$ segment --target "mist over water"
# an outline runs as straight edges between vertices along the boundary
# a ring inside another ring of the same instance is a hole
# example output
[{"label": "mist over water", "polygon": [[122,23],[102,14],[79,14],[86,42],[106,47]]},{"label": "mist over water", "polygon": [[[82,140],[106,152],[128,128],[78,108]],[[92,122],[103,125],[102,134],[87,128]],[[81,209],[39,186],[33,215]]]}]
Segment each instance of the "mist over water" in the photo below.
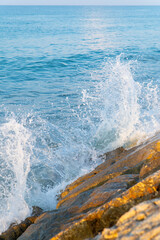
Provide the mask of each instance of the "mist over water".
[{"label": "mist over water", "polygon": [[[160,13],[160,8],[153,8],[153,14],[146,8],[136,8],[136,16],[134,8],[88,7],[3,7],[0,10],[0,18],[1,22],[0,29],[1,36],[0,59],[0,204],[0,232],[4,231],[14,222],[19,222],[31,214],[32,206],[38,206],[46,210],[50,210],[56,208],[56,195],[69,183],[78,177],[88,172],[101,162],[100,155],[121,146],[128,148],[135,146],[160,130],[160,84],[159,56],[160,46],[156,45],[156,39],[159,39],[157,20]],[[150,23],[155,31],[151,32]],[[150,40],[146,37],[150,33]]]}]

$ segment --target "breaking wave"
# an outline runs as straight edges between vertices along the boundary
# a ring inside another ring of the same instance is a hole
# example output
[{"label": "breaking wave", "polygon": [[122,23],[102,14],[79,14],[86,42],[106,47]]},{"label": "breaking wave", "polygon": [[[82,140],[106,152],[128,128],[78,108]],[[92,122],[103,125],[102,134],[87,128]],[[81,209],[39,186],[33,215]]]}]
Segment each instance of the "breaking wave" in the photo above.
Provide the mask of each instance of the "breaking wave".
[{"label": "breaking wave", "polygon": [[19,222],[31,213],[31,207],[35,205],[39,206],[46,210],[54,209],[56,205],[56,195],[58,191],[66,186],[69,182],[92,169],[101,161],[98,156],[103,153],[114,149],[121,146],[128,148],[140,143],[143,140],[153,135],[160,130],[159,119],[160,121],[159,88],[154,82],[141,82],[135,79],[134,62],[128,61],[122,61],[120,55],[115,62],[109,61],[105,62],[100,70],[92,71],[92,79],[86,88],[81,91],[78,105],[73,107],[74,98],[66,97],[68,116],[58,122],[50,121],[46,118],[39,117],[36,112],[24,115],[23,111],[17,116],[13,113],[3,119],[5,119],[0,125],[0,203],[0,212],[1,216],[0,221],[0,231],[3,232],[8,228],[10,224]]}]

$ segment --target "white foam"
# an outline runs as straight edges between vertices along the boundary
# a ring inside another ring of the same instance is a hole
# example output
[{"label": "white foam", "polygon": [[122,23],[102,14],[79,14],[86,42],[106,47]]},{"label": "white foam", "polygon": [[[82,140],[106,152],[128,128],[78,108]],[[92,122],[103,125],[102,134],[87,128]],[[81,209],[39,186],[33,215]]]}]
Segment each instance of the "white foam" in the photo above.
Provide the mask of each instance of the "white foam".
[{"label": "white foam", "polygon": [[136,144],[160,130],[159,119],[160,121],[159,89],[153,82],[141,83],[134,80],[134,73],[133,62],[123,62],[120,55],[115,62],[105,62],[102,69],[92,72],[92,81],[88,84],[88,88],[82,90],[78,106],[73,108],[72,98],[67,97],[65,102],[68,102],[68,118],[64,115],[64,120],[56,123],[47,121],[47,118],[42,119],[33,112],[29,115],[25,116],[23,112],[17,117],[13,115],[5,119],[4,123],[0,125],[0,217],[0,232],[5,231],[12,222],[19,222],[29,215],[31,206],[35,205],[41,207],[45,210],[50,210],[56,207],[56,194],[69,183],[79,176],[86,173],[95,167],[101,160],[97,158],[99,154],[112,150],[118,147],[123,146],[128,148]]},{"label": "white foam", "polygon": [[[99,116],[99,122],[97,125],[97,129],[94,138],[94,142],[96,149],[103,152],[112,150],[118,147],[123,146],[128,148],[137,144],[143,140],[155,134],[160,128],[159,120],[160,116],[158,112],[159,106],[158,89],[156,85],[150,82],[147,84],[138,82],[134,80],[134,75],[133,62],[129,61],[127,62],[123,62],[120,55],[115,62],[106,62],[102,70],[94,72],[93,79],[97,80],[95,92],[91,93],[91,96],[86,97],[86,101],[93,101],[92,105],[96,108],[96,115]],[[90,94],[90,93],[85,93],[85,95]]]},{"label": "white foam", "polygon": [[11,223],[18,223],[22,220],[25,219],[30,212],[29,208],[25,200],[25,196],[27,185],[26,187],[27,176],[30,169],[30,157],[31,153],[30,138],[30,134],[28,130],[21,124],[17,122],[13,117],[7,121],[0,126],[0,160],[1,164],[0,177],[0,209],[0,232],[4,231],[8,228]]}]

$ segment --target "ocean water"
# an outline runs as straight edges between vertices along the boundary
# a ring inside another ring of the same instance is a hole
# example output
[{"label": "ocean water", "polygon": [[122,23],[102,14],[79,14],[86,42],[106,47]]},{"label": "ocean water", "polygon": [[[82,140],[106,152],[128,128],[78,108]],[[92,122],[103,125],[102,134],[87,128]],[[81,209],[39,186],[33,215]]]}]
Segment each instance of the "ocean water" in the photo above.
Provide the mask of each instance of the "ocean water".
[{"label": "ocean water", "polygon": [[140,143],[160,130],[160,43],[159,39],[160,33],[160,7],[139,7],[61,6],[0,6],[0,232],[5,231],[11,223],[19,222],[27,217],[31,212],[34,205],[38,206],[46,210],[54,209],[56,205],[56,194],[69,183],[79,176],[88,172],[101,162],[98,155],[121,146],[128,148]]}]

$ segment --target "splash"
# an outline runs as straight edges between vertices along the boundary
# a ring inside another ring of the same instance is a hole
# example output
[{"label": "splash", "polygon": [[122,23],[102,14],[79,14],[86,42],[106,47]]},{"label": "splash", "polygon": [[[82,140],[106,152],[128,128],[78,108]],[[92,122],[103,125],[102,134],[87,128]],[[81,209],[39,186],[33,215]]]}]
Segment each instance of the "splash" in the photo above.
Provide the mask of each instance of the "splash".
[{"label": "splash", "polygon": [[25,219],[30,212],[30,210],[25,200],[25,195],[27,188],[26,184],[27,176],[30,170],[30,154],[31,156],[30,136],[31,136],[29,132],[23,125],[19,123],[13,118],[8,120],[0,126],[0,166],[1,164],[0,173],[0,218],[0,232],[4,231],[9,227],[11,223],[18,223],[22,220]]},{"label": "splash", "polygon": [[159,120],[160,118],[159,111],[160,107],[159,102],[159,91],[157,86],[152,82],[145,82],[141,83],[134,80],[134,67],[133,69],[134,62],[129,61],[125,62],[121,60],[121,56],[117,57],[115,62],[106,62],[101,70],[92,74],[92,78],[97,81],[94,92],[90,93],[83,92],[83,100],[85,95],[85,101],[89,102],[90,107],[93,109],[94,115],[99,116],[99,117],[96,123],[97,128],[93,139],[93,143],[97,151],[104,152],[112,150],[121,146],[128,148],[135,146],[145,139],[155,134],[160,128]]},{"label": "splash", "polygon": [[[64,188],[71,181],[79,176],[88,172],[96,163],[96,159],[94,163],[94,159],[96,158],[95,150],[90,146],[90,144],[85,137],[88,131],[87,129],[82,129],[83,122],[78,113],[74,112],[72,108],[70,108],[71,116],[69,119],[65,118],[65,126],[60,123],[50,122],[45,119],[40,118],[32,116],[28,124],[28,128],[32,129],[32,143],[33,155],[31,161],[30,171],[28,175],[27,184],[30,190],[27,197],[27,203],[31,206],[35,205],[40,207],[46,210],[50,210],[56,208],[56,196],[58,192]],[[76,126],[75,123],[75,119],[76,121]]]},{"label": "splash", "polygon": [[134,69],[134,62],[129,61],[125,62],[120,55],[115,61],[108,61],[104,63],[101,69],[93,72],[91,81],[86,83],[85,87],[79,94],[78,104],[73,104],[74,98],[67,97],[65,100],[67,104],[66,109],[61,116],[58,110],[57,112],[58,118],[50,119],[43,113],[44,118],[40,117],[35,111],[29,114],[19,110],[17,116],[4,117],[4,121],[0,126],[0,204],[0,232],[5,231],[12,222],[18,223],[29,215],[31,207],[35,205],[47,210],[56,208],[56,194],[68,184],[79,176],[88,172],[102,161],[97,157],[103,153],[114,149],[121,146],[128,148],[138,144],[145,139],[153,135],[160,130],[159,119],[160,121],[159,89],[154,82],[137,81]]}]

